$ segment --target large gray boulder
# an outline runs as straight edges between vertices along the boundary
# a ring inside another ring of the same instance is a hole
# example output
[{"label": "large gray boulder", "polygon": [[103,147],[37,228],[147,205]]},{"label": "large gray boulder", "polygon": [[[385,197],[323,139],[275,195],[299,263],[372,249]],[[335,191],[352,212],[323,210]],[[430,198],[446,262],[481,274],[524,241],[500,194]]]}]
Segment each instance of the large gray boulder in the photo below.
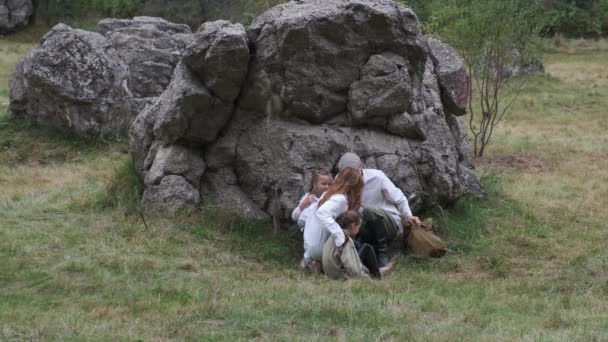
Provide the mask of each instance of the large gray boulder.
[{"label": "large gray boulder", "polygon": [[19,62],[11,82],[9,112],[14,116],[28,116],[38,122],[81,134],[115,134],[129,126],[129,151],[145,185],[144,206],[173,209],[193,207],[202,202],[235,210],[244,216],[261,219],[270,215],[286,218],[309,185],[314,169],[333,170],[342,153],[352,151],[360,155],[369,167],[381,169],[409,196],[417,194],[414,209],[452,203],[467,193],[481,192],[479,180],[473,169],[467,138],[461,115],[465,114],[468,91],[467,73],[452,47],[422,36],[417,18],[410,8],[390,0],[306,0],[278,5],[254,20],[248,28],[225,21],[206,22],[193,34],[187,26],[149,17],[101,20],[95,34],[58,25],[42,39],[40,45]]},{"label": "large gray boulder", "polygon": [[148,17],[136,17],[132,19],[103,19],[97,25],[97,31],[107,37],[111,45],[115,50],[120,52],[119,55],[129,68],[128,87],[136,97],[152,97],[159,96],[169,84],[175,67],[181,58],[188,44],[192,42],[191,29],[186,25],[172,23],[160,18]]},{"label": "large gray boulder", "polygon": [[118,56],[118,52],[113,49],[105,37],[97,33],[74,29],[66,25],[58,24],[42,38],[39,46],[34,49],[19,62],[11,81],[9,114],[14,117],[28,117],[35,122],[69,132],[86,135],[94,135],[103,134],[112,135],[124,132],[141,107],[127,87],[128,68]]},{"label": "large gray boulder", "polygon": [[[339,157],[348,150],[359,154],[369,167],[381,169],[409,196],[416,194],[415,210],[453,202],[465,194],[482,191],[470,160],[470,151],[461,117],[468,94],[466,74],[458,57],[452,49],[439,43],[429,43],[420,31],[417,18],[408,7],[389,0],[309,0],[291,2],[275,7],[259,17],[247,28],[224,21],[205,23],[194,35],[194,43],[190,45],[175,70],[171,83],[155,104],[142,111],[131,127],[130,150],[138,171],[148,183],[144,203],[169,207],[195,205],[196,193],[183,185],[183,181],[196,188],[202,202],[218,204],[252,218],[262,218],[271,215],[286,219],[304,192],[308,191],[313,171],[319,169],[334,170]],[[181,166],[173,168],[164,151],[177,145],[188,150],[197,158],[172,158]],[[183,197],[174,191],[167,196],[167,177],[181,176],[178,188],[184,189]],[[157,160],[163,160],[163,172],[157,171]]]},{"label": "large gray boulder", "polygon": [[31,0],[0,0],[0,34],[10,33],[26,26],[29,22],[29,20],[33,13],[34,8]]},{"label": "large gray boulder", "polygon": [[82,135],[125,135],[136,115],[154,104],[170,83],[176,66],[189,45],[195,41],[192,32],[188,25],[171,23],[161,18],[147,17],[136,17],[132,19],[102,19],[97,26],[97,33],[74,29],[64,24],[57,25],[41,39],[40,45],[18,62],[10,82],[10,93],[9,114],[14,117],[26,117],[39,124],[58,128],[67,132]]}]

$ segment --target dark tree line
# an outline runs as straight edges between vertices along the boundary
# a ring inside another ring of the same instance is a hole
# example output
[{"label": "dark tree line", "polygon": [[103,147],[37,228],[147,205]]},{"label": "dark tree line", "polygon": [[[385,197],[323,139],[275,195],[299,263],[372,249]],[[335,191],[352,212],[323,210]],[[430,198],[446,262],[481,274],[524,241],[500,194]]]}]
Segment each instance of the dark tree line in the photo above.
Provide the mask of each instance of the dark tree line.
[{"label": "dark tree line", "polygon": [[[36,11],[34,21],[49,26],[59,22],[74,23],[84,23],[93,21],[103,17],[130,17],[138,15],[161,16],[172,21],[186,23],[194,27],[207,20],[226,19],[247,24],[266,9],[288,0],[34,0]],[[544,17],[537,19],[543,21],[542,33],[548,36],[559,34],[571,37],[595,37],[608,34],[608,0],[540,0],[544,9]],[[444,6],[452,6],[460,0],[397,0],[412,7],[425,27],[432,27],[437,9]]]},{"label": "dark tree line", "polygon": [[[608,35],[608,0],[540,0],[543,10],[543,16],[536,19],[542,22],[543,26],[541,33],[546,36],[552,36],[556,34],[561,34],[570,37],[596,37]],[[458,5],[461,0],[399,0],[403,3],[406,3],[414,9],[422,23],[428,26],[433,24],[435,19],[435,13],[439,11],[441,7]]]},{"label": "dark tree line", "polygon": [[220,19],[227,19],[237,22],[247,23],[267,9],[286,0],[34,0],[35,10],[35,22],[49,26],[60,22],[81,24],[93,21],[105,17],[114,17],[121,18],[145,15],[154,16],[160,16],[171,21],[185,23],[195,28],[205,21]]}]

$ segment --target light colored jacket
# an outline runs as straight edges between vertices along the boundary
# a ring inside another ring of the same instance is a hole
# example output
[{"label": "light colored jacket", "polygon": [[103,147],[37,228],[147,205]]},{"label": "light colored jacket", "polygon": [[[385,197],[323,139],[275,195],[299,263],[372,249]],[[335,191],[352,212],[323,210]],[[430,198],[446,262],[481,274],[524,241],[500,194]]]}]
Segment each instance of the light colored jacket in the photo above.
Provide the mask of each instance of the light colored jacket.
[{"label": "light colored jacket", "polygon": [[332,236],[325,243],[323,248],[322,267],[325,274],[330,278],[342,280],[358,277],[369,277],[369,271],[363,264],[359,256],[352,238],[348,237],[340,253]]},{"label": "light colored jacket", "polygon": [[316,211],[316,205],[319,201],[320,198],[315,196],[313,200],[309,206],[303,210],[299,208],[303,201],[308,197],[310,193],[305,193],[292,213],[292,220],[297,224],[301,231],[303,231],[305,226],[306,220],[310,217],[313,212],[314,214],[313,206]]},{"label": "light colored jacket", "polygon": [[341,194],[335,194],[328,199],[323,205],[317,208],[318,203],[311,205],[312,209],[312,213],[306,221],[304,232],[304,257],[307,261],[316,260],[321,261],[323,246],[328,237],[333,235],[336,245],[341,245],[345,240],[345,236],[342,230],[335,220],[341,214],[348,210],[348,201],[345,195]]},{"label": "light colored jacket", "polygon": [[401,217],[407,217],[412,215],[408,200],[402,191],[394,185],[394,184],[382,171],[374,169],[363,169],[364,187],[362,197],[362,206],[365,208],[376,208],[381,209],[389,213],[394,221],[397,225],[401,234],[403,229],[401,221]]}]

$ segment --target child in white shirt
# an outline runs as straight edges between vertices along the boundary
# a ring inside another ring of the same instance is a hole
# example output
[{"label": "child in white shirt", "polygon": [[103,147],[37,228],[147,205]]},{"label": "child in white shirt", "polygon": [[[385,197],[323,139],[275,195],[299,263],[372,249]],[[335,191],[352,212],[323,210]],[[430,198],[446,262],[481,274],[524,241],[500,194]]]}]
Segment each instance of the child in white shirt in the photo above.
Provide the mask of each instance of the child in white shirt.
[{"label": "child in white shirt", "polygon": [[340,171],[334,182],[322,196],[318,203],[312,205],[312,209],[310,217],[306,221],[304,232],[304,259],[301,266],[317,269],[320,268],[320,263],[322,256],[323,245],[329,236],[333,236],[336,246],[341,246],[345,240],[345,235],[335,219],[341,214],[349,210],[359,210],[361,206],[361,201],[363,186],[362,172],[358,169],[349,168],[345,168]]},{"label": "child in white shirt", "polygon": [[311,190],[303,196],[298,205],[292,212],[292,220],[296,222],[301,231],[303,231],[307,219],[314,210],[316,210],[316,206],[321,196],[329,187],[333,183],[333,179],[330,173],[325,170],[314,171],[311,183]]}]

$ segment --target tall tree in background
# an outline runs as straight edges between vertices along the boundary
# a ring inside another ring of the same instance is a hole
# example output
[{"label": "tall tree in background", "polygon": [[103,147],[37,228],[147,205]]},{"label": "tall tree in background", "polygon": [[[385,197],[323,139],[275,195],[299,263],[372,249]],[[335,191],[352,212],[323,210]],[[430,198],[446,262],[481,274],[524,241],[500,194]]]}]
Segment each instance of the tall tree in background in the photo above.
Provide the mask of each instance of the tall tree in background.
[{"label": "tall tree in background", "polygon": [[481,157],[486,149],[497,126],[503,121],[511,106],[521,91],[528,77],[524,74],[514,75],[516,68],[530,62],[535,55],[538,35],[544,24],[541,2],[532,0],[432,0],[432,10],[425,27],[442,40],[456,48],[461,56],[469,73],[469,125],[472,135],[475,155]]}]

